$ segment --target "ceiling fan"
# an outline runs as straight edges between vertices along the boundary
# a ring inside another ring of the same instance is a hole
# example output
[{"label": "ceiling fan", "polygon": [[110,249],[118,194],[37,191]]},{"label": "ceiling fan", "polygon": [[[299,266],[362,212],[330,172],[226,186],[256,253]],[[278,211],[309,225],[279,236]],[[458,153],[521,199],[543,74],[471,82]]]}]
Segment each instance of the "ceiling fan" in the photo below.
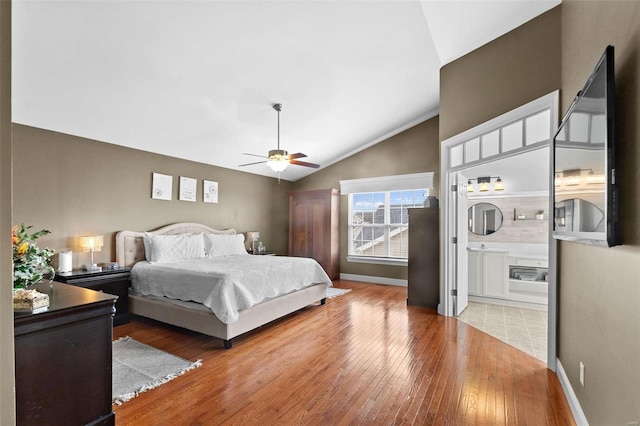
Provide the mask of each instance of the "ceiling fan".
[{"label": "ceiling fan", "polygon": [[268,156],[257,155],[257,154],[244,153],[242,154],[247,155],[264,158],[264,161],[253,162],[239,165],[239,167],[265,163],[275,172],[279,173],[285,170],[288,166],[290,164],[314,168],[318,168],[321,167],[317,164],[307,162],[299,161],[299,158],[308,157],[302,153],[289,154],[286,150],[280,150],[280,112],[282,108],[282,104],[276,103],[278,104],[273,104],[273,109],[277,111],[278,115],[278,130],[277,149],[268,151]]}]

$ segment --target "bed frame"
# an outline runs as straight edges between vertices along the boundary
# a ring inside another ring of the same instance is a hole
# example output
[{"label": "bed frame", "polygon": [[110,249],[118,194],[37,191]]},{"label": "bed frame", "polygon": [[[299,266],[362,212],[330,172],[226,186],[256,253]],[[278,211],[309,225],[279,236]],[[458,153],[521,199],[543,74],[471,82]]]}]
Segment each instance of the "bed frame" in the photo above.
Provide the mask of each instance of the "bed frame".
[{"label": "bed frame", "polygon": [[[232,339],[237,336],[310,305],[319,302],[323,306],[326,302],[326,294],[327,284],[317,284],[310,287],[261,303],[239,313],[238,321],[227,325],[221,321],[208,309],[202,309],[202,305],[193,303],[191,308],[165,301],[132,294],[129,295],[129,309],[131,313],[181,327],[217,338],[222,339],[226,349],[232,348]],[[144,232],[128,231],[121,231],[116,234],[116,260],[123,267],[132,267],[136,262],[145,260],[145,255],[143,239]],[[169,235],[188,233],[236,234],[235,229],[218,230],[196,223],[174,223],[149,232],[153,234]]]}]

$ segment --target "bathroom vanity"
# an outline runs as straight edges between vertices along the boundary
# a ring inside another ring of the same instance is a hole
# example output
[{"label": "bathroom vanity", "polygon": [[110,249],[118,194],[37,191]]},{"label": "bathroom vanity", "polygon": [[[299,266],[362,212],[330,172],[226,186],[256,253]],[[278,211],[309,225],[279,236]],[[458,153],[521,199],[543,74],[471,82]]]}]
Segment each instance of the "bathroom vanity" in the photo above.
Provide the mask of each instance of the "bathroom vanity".
[{"label": "bathroom vanity", "polygon": [[522,251],[522,247],[513,246],[511,250],[508,246],[495,248],[482,246],[468,248],[469,290],[470,300],[500,303],[515,302],[514,304],[540,309],[546,309],[548,293],[547,279],[548,269],[548,261],[545,255],[536,250],[532,250],[528,253]]}]

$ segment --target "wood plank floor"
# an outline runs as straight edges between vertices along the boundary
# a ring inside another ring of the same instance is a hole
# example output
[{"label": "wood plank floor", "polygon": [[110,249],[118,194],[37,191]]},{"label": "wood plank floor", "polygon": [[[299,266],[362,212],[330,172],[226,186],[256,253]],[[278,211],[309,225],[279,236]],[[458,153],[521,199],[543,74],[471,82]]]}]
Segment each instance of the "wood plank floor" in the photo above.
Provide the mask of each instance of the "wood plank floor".
[{"label": "wood plank floor", "polygon": [[575,425],[557,377],[539,360],[455,319],[438,316],[435,311],[406,305],[406,288],[343,281],[335,281],[335,287],[352,288],[350,293],[327,301],[326,306],[312,306],[235,339],[231,350],[224,350],[220,340],[138,317],[128,324],[114,328],[114,338],[128,335],[142,342],[190,360],[202,359],[203,366],[114,408],[117,425],[207,425],[230,424],[295,425],[392,424],[443,425],[475,424],[518,425]]}]

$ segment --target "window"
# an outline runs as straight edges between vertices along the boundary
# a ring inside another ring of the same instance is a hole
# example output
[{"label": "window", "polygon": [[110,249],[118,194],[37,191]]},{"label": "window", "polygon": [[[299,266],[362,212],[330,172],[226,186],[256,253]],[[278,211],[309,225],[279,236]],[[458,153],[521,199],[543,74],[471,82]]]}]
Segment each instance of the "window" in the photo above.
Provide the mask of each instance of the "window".
[{"label": "window", "polygon": [[[506,122],[500,117],[450,139],[451,143],[448,144],[448,164],[450,169],[456,169],[467,167],[471,164],[480,164],[495,156],[497,158],[506,153],[513,155],[519,151],[527,150],[532,145],[540,144],[541,145],[548,144],[552,136],[551,117],[551,109],[544,104],[541,111],[538,107],[532,111],[528,111],[514,121]],[[500,124],[493,124],[497,120]]]},{"label": "window", "polygon": [[349,255],[356,256],[362,256],[406,259],[408,255],[408,229],[409,221],[408,208],[415,207],[422,207],[428,193],[428,189],[417,189],[413,190],[355,193],[349,195]]},{"label": "window", "polygon": [[384,264],[406,264],[408,253],[408,207],[422,207],[429,193],[428,189],[433,187],[433,172],[419,173],[348,180],[340,180],[340,195],[348,195],[348,261]]}]

